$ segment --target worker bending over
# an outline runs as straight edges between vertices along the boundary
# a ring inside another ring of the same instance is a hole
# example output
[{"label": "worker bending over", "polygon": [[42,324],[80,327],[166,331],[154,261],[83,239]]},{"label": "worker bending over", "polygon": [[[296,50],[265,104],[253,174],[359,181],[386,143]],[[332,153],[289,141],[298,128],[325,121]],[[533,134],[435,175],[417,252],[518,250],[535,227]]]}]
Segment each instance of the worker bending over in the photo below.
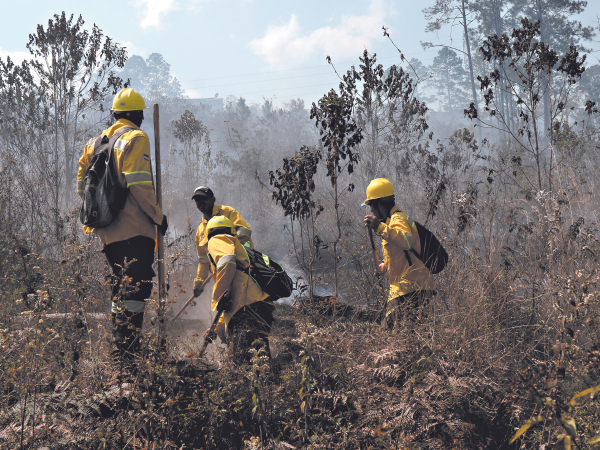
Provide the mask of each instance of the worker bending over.
[{"label": "worker bending over", "polygon": [[[210,269],[215,280],[213,291],[211,310],[223,312],[214,333],[228,344],[228,355],[238,364],[250,362],[252,356],[249,349],[263,347],[270,358],[270,353],[268,337],[273,320],[273,312],[275,308],[269,297],[248,274],[249,264],[248,257],[233,223],[226,216],[215,216],[206,224],[208,257],[210,262]],[[211,339],[211,328],[204,333],[204,339]]]},{"label": "worker bending over", "polygon": [[[132,129],[123,133],[114,144],[113,155],[119,183],[124,189],[125,202],[115,219],[107,226],[94,229],[84,226],[84,233],[94,232],[104,245],[103,250],[112,271],[112,293],[113,353],[113,359],[132,368],[134,356],[139,352],[139,333],[142,327],[146,299],[150,297],[152,289],[152,279],[155,275],[153,266],[157,225],[165,233],[167,229],[167,219],[158,205],[153,186],[149,139],[146,133],[140,129],[144,116],[145,102],[141,95],[133,89],[122,89],[114,98],[111,110],[116,122],[102,133],[101,137],[90,139],[86,145],[79,161],[78,182],[78,194],[83,198],[86,172],[91,162],[94,151],[101,143],[103,135],[109,138],[127,128]],[[125,276],[131,279],[128,283],[122,284]]]},{"label": "worker bending over", "polygon": [[432,275],[429,270],[411,249],[420,254],[421,246],[415,225],[410,223],[408,216],[395,203],[395,195],[394,188],[391,182],[383,178],[379,178],[371,181],[366,191],[367,197],[362,206],[368,205],[372,213],[364,218],[365,225],[371,227],[377,235],[382,236],[382,245],[384,260],[376,270],[377,275],[382,275],[386,269],[389,273],[390,289],[385,314],[386,323],[389,328],[393,328],[397,326],[399,320],[406,319],[413,320],[426,314],[424,310],[427,306],[430,297],[435,294],[435,283]]},{"label": "worker bending over", "polygon": [[198,258],[198,269],[196,278],[194,280],[194,296],[197,297],[202,293],[202,286],[204,282],[210,275],[210,268],[208,254],[208,236],[207,225],[209,220],[214,216],[223,216],[229,219],[232,223],[235,230],[234,234],[237,236],[241,244],[254,248],[251,236],[252,231],[250,227],[243,218],[234,208],[223,205],[215,205],[215,197],[211,189],[204,186],[200,186],[194,190],[192,197],[199,211],[203,212],[203,218],[198,227],[195,239],[196,247]]}]

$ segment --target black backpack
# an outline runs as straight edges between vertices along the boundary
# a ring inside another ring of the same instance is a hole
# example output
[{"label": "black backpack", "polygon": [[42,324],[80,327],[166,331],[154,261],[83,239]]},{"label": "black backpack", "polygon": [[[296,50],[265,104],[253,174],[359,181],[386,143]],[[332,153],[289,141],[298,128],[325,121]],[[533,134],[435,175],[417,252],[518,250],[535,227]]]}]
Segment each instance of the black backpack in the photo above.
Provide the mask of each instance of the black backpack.
[{"label": "black backpack", "polygon": [[118,180],[118,174],[113,153],[114,143],[126,132],[135,129],[127,127],[119,130],[110,139],[106,136],[102,136],[100,143],[96,142],[92,158],[85,174],[85,185],[83,193],[83,200],[80,210],[80,220],[82,224],[94,228],[100,228],[105,227],[112,223],[119,212],[124,206],[129,189],[121,186]]},{"label": "black backpack", "polygon": [[244,268],[238,264],[236,268],[241,271],[248,274],[265,293],[273,297],[284,298],[291,296],[293,288],[293,281],[279,263],[270,258],[266,255],[249,247],[243,247],[246,253],[249,264],[249,268]]},{"label": "black backpack", "polygon": [[[418,222],[413,222],[417,230],[419,236],[421,247],[421,252],[419,253],[412,249],[410,251],[416,255],[424,264],[429,269],[432,274],[436,274],[440,272],[444,269],[448,262],[449,257],[446,251],[433,233]],[[412,265],[407,251],[406,255],[410,265]]]}]

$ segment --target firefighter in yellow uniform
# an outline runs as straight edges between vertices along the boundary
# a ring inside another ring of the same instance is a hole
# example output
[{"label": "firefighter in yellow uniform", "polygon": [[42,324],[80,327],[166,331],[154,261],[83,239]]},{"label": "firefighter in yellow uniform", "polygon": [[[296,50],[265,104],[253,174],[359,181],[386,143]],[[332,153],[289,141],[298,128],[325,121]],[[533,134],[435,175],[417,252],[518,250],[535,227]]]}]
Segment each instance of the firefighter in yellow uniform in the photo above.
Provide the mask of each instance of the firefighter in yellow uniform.
[{"label": "firefighter in yellow uniform", "polygon": [[[114,98],[111,110],[116,122],[98,137],[89,140],[79,161],[78,182],[78,193],[83,199],[86,173],[96,149],[101,145],[103,137],[109,138],[129,127],[116,141],[113,148],[113,155],[119,183],[122,187],[127,188],[125,203],[112,223],[104,227],[94,229],[84,226],[84,233],[95,233],[104,245],[103,251],[112,270],[112,312],[114,349],[113,356],[118,362],[132,364],[134,357],[139,351],[139,332],[142,326],[146,299],[150,297],[152,289],[152,279],[155,274],[152,268],[157,230],[157,225],[164,235],[167,228],[167,219],[158,205],[154,190],[151,166],[149,137],[139,128],[144,118],[143,111],[146,107],[142,96],[133,89],[122,89]],[[121,286],[124,276],[132,278],[127,288]]]},{"label": "firefighter in yellow uniform", "polygon": [[387,326],[391,328],[396,326],[400,318],[414,318],[425,315],[425,310],[431,296],[435,294],[436,286],[432,275],[428,269],[412,250],[419,254],[421,250],[418,233],[414,224],[409,221],[409,217],[395,203],[395,194],[393,184],[386,179],[379,178],[371,181],[367,189],[367,198],[363,204],[369,206],[372,214],[365,217],[364,221],[366,226],[370,226],[376,234],[382,237],[382,245],[384,261],[377,269],[377,274],[382,274],[386,269],[389,273],[390,289],[385,314]]},{"label": "firefighter in yellow uniform", "polygon": [[235,234],[238,238],[241,244],[255,248],[251,236],[252,231],[250,227],[240,214],[234,208],[223,205],[215,205],[215,197],[212,190],[205,186],[200,186],[194,190],[192,198],[195,202],[197,207],[203,214],[203,218],[198,227],[195,239],[196,247],[198,258],[198,266],[197,275],[194,281],[194,296],[198,297],[202,292],[201,286],[210,275],[210,268],[208,254],[208,236],[207,225],[209,220],[215,216],[223,216],[229,219],[232,223],[235,230]]},{"label": "firefighter in yellow uniform", "polygon": [[[228,343],[228,353],[236,363],[248,363],[252,357],[248,349],[263,347],[270,357],[268,337],[273,320],[274,305],[260,287],[248,274],[249,262],[243,246],[237,234],[233,223],[226,216],[215,216],[206,224],[208,243],[208,256],[212,275],[215,280],[212,297],[212,310],[223,312],[215,330],[216,335]],[[210,329],[205,332],[204,339],[211,339]]]}]

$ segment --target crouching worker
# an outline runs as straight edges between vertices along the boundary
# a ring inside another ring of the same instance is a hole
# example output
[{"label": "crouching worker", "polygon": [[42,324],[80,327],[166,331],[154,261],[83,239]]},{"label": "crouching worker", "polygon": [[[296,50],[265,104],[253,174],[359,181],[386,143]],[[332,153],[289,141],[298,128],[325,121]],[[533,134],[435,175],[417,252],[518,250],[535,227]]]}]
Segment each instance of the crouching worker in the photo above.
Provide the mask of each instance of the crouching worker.
[{"label": "crouching worker", "polygon": [[[270,351],[268,338],[273,320],[273,312],[275,308],[270,298],[248,274],[249,270],[248,258],[243,246],[240,242],[232,223],[226,216],[214,216],[207,222],[208,254],[212,275],[215,280],[212,298],[212,310],[222,314],[214,332],[228,347],[227,354],[238,364],[249,363],[252,355],[248,350],[264,348],[270,358]],[[211,340],[214,336],[209,328],[204,335],[204,339]]]},{"label": "crouching worker", "polygon": [[391,182],[386,179],[381,178],[372,180],[367,189],[367,198],[362,206],[368,205],[372,213],[364,218],[365,226],[371,227],[377,235],[382,236],[382,246],[384,261],[377,269],[376,274],[381,275],[387,270],[389,274],[390,284],[389,295],[385,312],[385,318],[388,328],[396,328],[399,322],[407,320],[416,320],[426,317],[426,311],[430,297],[435,294],[435,282],[429,270],[415,253],[421,253],[421,245],[418,233],[414,224],[409,222],[409,217],[396,205],[394,188]]},{"label": "crouching worker", "polygon": [[211,218],[215,216],[224,216],[232,222],[234,230],[236,231],[235,235],[241,243],[247,247],[254,248],[251,236],[252,231],[250,227],[240,214],[234,208],[224,205],[215,205],[216,200],[212,190],[205,186],[199,186],[194,191],[191,199],[195,201],[197,209],[203,214],[203,218],[198,227],[195,239],[196,247],[198,258],[198,269],[197,276],[194,281],[194,296],[198,297],[202,294],[204,282],[210,275],[210,267],[208,255],[208,234],[207,225]]}]

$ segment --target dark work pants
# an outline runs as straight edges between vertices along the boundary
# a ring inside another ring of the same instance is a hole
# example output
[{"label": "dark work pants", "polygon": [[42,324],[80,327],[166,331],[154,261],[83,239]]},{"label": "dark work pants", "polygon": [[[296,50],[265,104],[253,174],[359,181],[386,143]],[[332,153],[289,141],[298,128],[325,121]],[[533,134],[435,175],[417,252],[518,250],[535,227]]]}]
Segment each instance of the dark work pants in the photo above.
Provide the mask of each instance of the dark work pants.
[{"label": "dark work pants", "polygon": [[259,349],[264,348],[268,357],[271,357],[268,337],[271,330],[271,326],[273,322],[273,314],[275,307],[271,301],[258,301],[238,310],[229,322],[227,327],[228,343],[228,353],[237,364],[249,363],[253,355],[248,351],[252,348]]},{"label": "dark work pants", "polygon": [[386,318],[386,324],[388,329],[392,329],[396,327],[399,322],[407,321],[416,322],[427,318],[428,314],[427,308],[431,297],[436,294],[436,291],[430,290],[417,291],[396,297],[388,302],[393,305],[391,312],[387,313]]},{"label": "dark work pants", "polygon": [[[105,246],[103,250],[111,268],[112,296],[113,303],[111,316],[113,325],[113,358],[117,361],[122,363],[131,362],[139,351],[139,336],[143,322],[145,300],[150,297],[152,290],[152,279],[155,274],[152,268],[155,243],[153,239],[142,236],[137,236],[126,240],[115,242]],[[124,280],[124,276],[130,278],[130,280]]]}]

